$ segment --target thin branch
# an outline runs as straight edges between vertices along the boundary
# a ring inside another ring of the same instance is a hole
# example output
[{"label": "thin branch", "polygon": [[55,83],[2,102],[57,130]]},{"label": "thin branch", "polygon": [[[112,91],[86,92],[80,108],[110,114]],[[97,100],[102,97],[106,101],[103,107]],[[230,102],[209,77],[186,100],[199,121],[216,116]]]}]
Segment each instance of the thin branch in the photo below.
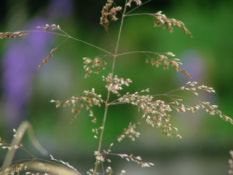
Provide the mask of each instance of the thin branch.
[{"label": "thin branch", "polygon": [[158,53],[157,52],[147,51],[129,51],[131,52],[127,52],[121,53],[116,55],[117,57],[126,55],[135,54],[141,53],[142,54],[151,54],[158,55]]},{"label": "thin branch", "polygon": [[150,2],[152,0],[149,0],[143,3],[139,6],[137,6],[131,10],[126,13],[126,17],[127,15],[128,14],[134,11],[140,7]]},{"label": "thin branch", "polygon": [[126,17],[137,16],[155,16],[151,13],[136,13],[134,14],[130,14],[126,15]]},{"label": "thin branch", "polygon": [[119,45],[119,43],[121,35],[123,24],[124,20],[127,7],[126,5],[127,1],[128,0],[126,0],[124,10],[122,16],[120,27],[118,35],[117,44],[116,45],[115,54],[116,56],[118,51]]},{"label": "thin branch", "polygon": [[72,39],[76,41],[80,42],[89,46],[97,49],[110,55],[112,55],[114,54],[102,48],[90,43],[74,37],[72,36],[71,36],[64,31],[60,29],[60,31],[61,31],[65,34],[62,34],[57,32],[49,31],[33,30],[26,30],[20,31],[18,32],[23,32],[34,33],[43,32],[59,36],[66,37],[70,39]]}]

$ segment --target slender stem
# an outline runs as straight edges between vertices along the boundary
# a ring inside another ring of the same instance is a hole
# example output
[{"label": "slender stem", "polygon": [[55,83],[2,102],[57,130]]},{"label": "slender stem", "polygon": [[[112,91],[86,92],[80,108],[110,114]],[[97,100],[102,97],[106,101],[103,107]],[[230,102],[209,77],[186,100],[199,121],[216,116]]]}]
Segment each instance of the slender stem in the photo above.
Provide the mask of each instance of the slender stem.
[{"label": "slender stem", "polygon": [[[102,148],[103,136],[106,122],[108,110],[109,104],[110,92],[111,94],[110,90],[108,90],[107,97],[105,103],[105,110],[104,114],[103,121],[101,128],[101,132],[99,141],[98,150],[97,152],[100,153]],[[127,1],[127,0],[125,2],[124,10],[122,14],[121,22],[119,31],[117,41],[115,50],[115,54],[113,56],[112,72],[112,76],[113,76],[115,67],[116,57],[117,59],[117,54],[119,46],[120,39],[122,30],[123,24],[124,19],[127,7],[126,5]],[[95,165],[94,175],[96,175],[98,170],[99,163],[98,160],[96,160]]]},{"label": "slender stem", "polygon": [[87,42],[73,37],[71,36],[68,37],[74,40],[78,41],[82,43],[92,47],[102,51],[111,55],[114,55],[112,53],[102,48]]},{"label": "slender stem", "polygon": [[126,17],[135,16],[154,16],[154,14],[150,13],[136,13],[134,14],[127,14]]},{"label": "slender stem", "polygon": [[80,42],[89,46],[95,48],[104,52],[108,54],[112,55],[114,54],[102,48],[95,45],[82,40],[71,36],[62,30],[59,30],[64,33],[65,34],[63,34],[56,32],[48,31],[32,30],[22,30],[24,31],[19,31],[22,32],[35,33],[39,32],[43,32],[55,35],[66,37],[70,39],[72,39],[76,41]]},{"label": "slender stem", "polygon": [[120,38],[121,36],[122,28],[124,20],[127,7],[126,5],[127,1],[128,0],[126,0],[124,10],[122,16],[120,27],[118,35],[117,44],[116,45],[115,54],[116,56],[118,51]]},{"label": "slender stem", "polygon": [[127,52],[118,54],[115,56],[121,56],[133,54],[139,54],[137,53],[147,54],[151,54],[158,55],[158,53],[157,52],[147,51],[130,51],[132,52]]}]

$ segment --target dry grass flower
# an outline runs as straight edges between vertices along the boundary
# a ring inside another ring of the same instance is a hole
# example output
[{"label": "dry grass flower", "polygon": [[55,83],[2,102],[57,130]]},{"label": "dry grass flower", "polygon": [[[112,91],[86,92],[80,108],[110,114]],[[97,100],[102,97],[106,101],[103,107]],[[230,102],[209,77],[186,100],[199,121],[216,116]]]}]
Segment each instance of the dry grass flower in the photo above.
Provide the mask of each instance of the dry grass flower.
[{"label": "dry grass flower", "polygon": [[104,81],[108,84],[104,87],[106,87],[108,91],[112,92],[114,94],[120,95],[119,91],[123,89],[122,87],[123,85],[128,86],[129,86],[129,83],[132,83],[132,80],[128,79],[118,78],[117,74],[116,76],[115,74],[114,78],[111,72],[106,78],[103,75],[102,79],[103,77],[103,81]]},{"label": "dry grass flower", "polygon": [[117,142],[121,142],[125,137],[127,137],[133,141],[135,141],[135,137],[136,138],[140,136],[140,132],[135,131],[137,125],[138,126],[141,124],[139,123],[130,124],[132,123],[129,124],[127,129],[124,129],[123,133],[119,136],[117,140],[119,141]]},{"label": "dry grass flower", "polygon": [[9,39],[10,37],[10,39],[13,38],[22,37],[26,37],[29,33],[21,31],[17,31],[19,32],[6,32],[0,33],[0,39],[4,39],[5,38]]},{"label": "dry grass flower", "polygon": [[100,19],[100,25],[104,27],[104,28],[108,33],[108,27],[110,23],[110,21],[116,21],[119,19],[116,17],[117,13],[118,12],[122,10],[122,7],[118,6],[119,7],[113,7],[114,3],[113,0],[109,0],[105,5],[102,10],[102,12],[101,10],[102,15]]},{"label": "dry grass flower", "polygon": [[59,48],[56,48],[52,49],[49,55],[44,59],[43,60],[40,64],[39,63],[38,69],[46,63],[47,63],[47,62],[54,54],[57,50]]},{"label": "dry grass flower", "polygon": [[131,161],[136,163],[142,167],[149,167],[154,166],[154,163],[152,162],[146,162],[142,161],[142,160],[141,156],[134,156],[133,154],[127,155],[129,154],[121,154],[111,153],[107,153],[110,155],[118,156],[124,159],[129,162]]},{"label": "dry grass flower", "polygon": [[73,115],[70,119],[71,124],[74,119],[79,113],[82,108],[85,107],[86,110],[89,111],[89,116],[94,118],[94,119],[91,121],[95,123],[96,122],[96,118],[94,116],[94,114],[91,108],[94,106],[98,106],[100,107],[102,102],[104,102],[101,97],[101,95],[95,93],[95,89],[93,88],[91,91],[87,90],[83,92],[84,94],[83,96],[77,97],[73,96],[69,99],[63,102],[62,102],[59,100],[52,100],[49,102],[54,103],[55,103],[57,108],[62,106],[65,107],[70,107],[73,114]]},{"label": "dry grass flower", "polygon": [[142,4],[141,0],[129,0],[127,4],[125,4],[129,7],[131,7],[132,2],[135,2],[137,6],[140,6]]},{"label": "dry grass flower", "polygon": [[176,72],[180,71],[182,73],[186,76],[190,78],[191,78],[191,75],[186,71],[180,67],[182,64],[182,63],[179,58],[174,58],[175,56],[176,55],[171,52],[167,52],[164,54],[157,54],[157,57],[155,58],[147,56],[149,57],[146,59],[146,63],[150,63],[152,66],[159,67],[160,65],[164,68],[162,69],[168,69],[170,65],[171,66],[175,69]]},{"label": "dry grass flower", "polygon": [[[103,158],[105,157],[109,155],[112,156],[117,156],[122,158],[129,162],[131,161],[136,163],[142,167],[147,167],[154,166],[154,163],[150,162],[146,162],[142,161],[142,160],[141,156],[134,156],[133,154],[127,155],[129,154],[116,153],[112,153],[112,150],[111,149],[113,145],[113,143],[111,143],[107,151],[105,150],[102,152],[105,154],[99,154],[103,159],[102,158],[103,163],[106,159],[110,164],[111,160],[111,159]],[[129,126],[131,127],[135,127],[134,125],[132,126],[130,122]],[[126,172],[123,170],[120,172],[124,174]],[[124,135],[129,135],[127,134],[121,134]],[[130,139],[131,137],[133,135],[129,136]],[[130,132],[125,130],[124,130],[126,132]],[[120,141],[118,140],[120,143],[121,139],[120,138]],[[120,137],[122,136],[118,137],[119,140]],[[137,131],[136,133],[138,133]],[[136,137],[138,137],[137,135]],[[133,140],[134,142],[134,139]]]},{"label": "dry grass flower", "polygon": [[93,59],[86,57],[84,57],[83,60],[84,64],[84,68],[87,73],[85,74],[85,78],[90,77],[90,75],[92,72],[96,74],[99,74],[101,70],[105,70],[105,68],[107,64],[104,60],[98,57],[97,57]]},{"label": "dry grass flower", "polygon": [[60,26],[55,24],[50,25],[48,24],[44,25],[46,26],[37,26],[38,29],[42,29],[46,32],[49,30],[53,31],[56,30],[61,30]]},{"label": "dry grass flower", "polygon": [[191,37],[192,37],[191,32],[185,27],[184,23],[173,18],[167,18],[165,14],[162,14],[162,11],[160,11],[152,15],[154,18],[154,26],[157,27],[164,26],[162,27],[167,27],[170,32],[173,32],[173,27],[171,26],[176,26],[183,29],[185,33],[189,35]]}]

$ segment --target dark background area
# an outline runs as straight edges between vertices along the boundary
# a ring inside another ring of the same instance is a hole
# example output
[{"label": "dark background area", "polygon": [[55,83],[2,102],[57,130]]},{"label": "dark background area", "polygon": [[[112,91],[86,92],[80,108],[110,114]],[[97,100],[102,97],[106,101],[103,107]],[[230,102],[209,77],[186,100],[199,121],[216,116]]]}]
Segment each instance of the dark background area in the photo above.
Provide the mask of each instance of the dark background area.
[{"label": "dark background area", "polygon": [[[79,95],[86,89],[95,88],[97,93],[102,94],[106,99],[106,90],[100,74],[84,79],[85,72],[83,68],[82,58],[100,56],[104,55],[101,51],[71,40],[62,45],[48,63],[38,70],[37,66],[63,38],[54,35],[33,33],[30,37],[13,39],[9,40],[5,39],[0,41],[0,54],[1,60],[0,73],[1,77],[0,112],[0,137],[6,142],[10,143],[13,134],[12,129],[17,127],[21,121],[27,120],[32,124],[36,136],[41,143],[54,157],[68,162],[85,174],[88,169],[93,167],[94,163],[93,151],[97,149],[98,141],[93,138],[92,128],[96,126],[92,123],[87,111],[83,110],[71,125],[69,121],[72,114],[68,108],[55,108],[54,104],[50,103],[51,99],[65,100],[74,95]],[[232,14],[233,1],[229,0],[215,1],[208,0],[204,1],[198,0],[183,1],[167,0],[153,0],[133,13],[155,13],[162,10],[167,17],[181,20],[192,33],[193,38],[189,38],[181,29],[175,27],[172,34],[166,29],[153,27],[153,19],[145,16],[129,17],[125,19],[119,50],[119,53],[136,50],[149,50],[161,53],[172,51],[184,64],[184,68],[193,75],[193,80],[212,87],[216,90],[216,94],[212,95],[207,94],[188,100],[188,103],[199,99],[217,104],[222,112],[231,117],[233,113],[233,70],[232,43],[233,33]],[[118,157],[113,157],[112,167],[118,172],[125,168],[128,174],[188,175],[212,175],[227,174],[228,168],[229,151],[233,148],[233,126],[216,116],[209,116],[202,112],[180,114],[175,112],[171,122],[178,127],[183,139],[165,137],[161,135],[161,128],[151,128],[141,117],[136,108],[128,105],[110,107],[104,139],[104,145],[106,149],[111,142],[115,142],[112,152],[139,155],[146,161],[155,161],[155,167],[144,169],[133,163],[129,163]],[[99,23],[102,8],[106,1],[54,0],[49,1],[43,0],[27,0],[17,1],[9,0],[0,2],[0,32],[34,29],[39,25],[58,23],[64,31],[77,38],[109,50],[115,45],[119,27],[119,22],[111,23],[109,29],[110,38]],[[145,57],[139,54],[119,58],[116,63],[116,74],[120,77],[133,79],[132,85],[123,90],[133,92],[149,88],[152,94],[161,94],[178,88],[189,80],[172,69],[164,70],[160,68],[156,69],[145,63]],[[141,136],[134,142],[127,140],[121,143],[116,143],[116,138],[128,124],[131,120],[141,122],[140,128]],[[45,159],[49,157],[42,157],[33,147],[26,135],[23,141],[26,148],[36,156]],[[93,109],[100,125],[103,115],[103,107]],[[19,151],[16,156],[16,160],[32,157],[23,151]],[[112,59],[106,59],[108,66],[102,75],[107,75],[111,68]],[[3,161],[6,151],[0,150],[0,162]],[[120,5],[122,1],[115,2]]]}]

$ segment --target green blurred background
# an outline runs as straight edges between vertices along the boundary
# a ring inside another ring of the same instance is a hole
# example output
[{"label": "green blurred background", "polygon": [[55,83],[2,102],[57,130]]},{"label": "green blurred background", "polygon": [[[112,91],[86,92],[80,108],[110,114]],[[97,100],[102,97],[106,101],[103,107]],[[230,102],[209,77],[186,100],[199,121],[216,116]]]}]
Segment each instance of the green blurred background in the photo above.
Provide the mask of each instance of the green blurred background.
[{"label": "green blurred background", "polygon": [[[37,138],[54,157],[69,162],[80,171],[84,172],[93,167],[94,161],[93,151],[97,149],[98,140],[93,139],[91,128],[96,127],[84,109],[71,125],[69,121],[71,114],[69,109],[62,108],[56,109],[54,104],[49,103],[51,99],[65,100],[72,96],[81,94],[83,90],[95,87],[97,93],[102,94],[106,99],[106,90],[102,81],[102,75],[93,75],[89,78],[84,79],[85,72],[83,68],[82,57],[90,57],[101,56],[105,53],[80,43],[71,40],[62,45],[48,63],[38,70],[36,67],[63,38],[45,34],[40,35],[36,33],[31,38],[6,40],[1,40],[0,45],[1,67],[0,136],[5,142],[10,142],[13,134],[12,128],[17,127],[22,120],[28,120],[33,126]],[[172,34],[162,28],[154,28],[152,19],[148,17],[130,17],[125,19],[119,50],[120,53],[128,51],[143,50],[149,50],[161,53],[171,51],[179,57],[184,64],[184,68],[193,75],[193,79],[212,87],[217,91],[215,95],[203,95],[198,98],[217,104],[224,114],[232,117],[233,111],[232,105],[233,95],[233,54],[232,43],[233,33],[232,14],[233,0],[207,0],[203,1],[197,0],[182,1],[168,0],[151,0],[153,1],[134,12],[147,12],[154,13],[162,10],[168,17],[181,20],[192,33],[193,37],[191,40],[180,28],[175,28]],[[227,174],[228,168],[229,150],[233,148],[233,126],[216,116],[209,116],[202,112],[195,114],[187,113],[181,115],[175,114],[171,121],[178,127],[183,139],[169,138],[161,135],[161,129],[152,128],[142,119],[136,108],[126,105],[110,107],[104,138],[104,145],[106,149],[111,142],[115,142],[112,152],[139,155],[146,161],[155,161],[155,167],[145,169],[114,156],[112,165],[115,170],[126,169],[128,174],[187,175],[212,175]],[[23,0],[19,1],[9,0],[0,3],[0,32],[34,29],[37,25],[52,24],[59,24],[63,30],[73,36],[104,48],[110,51],[114,47],[119,27],[119,22],[111,23],[109,30],[109,36],[99,24],[100,13],[106,1],[54,0],[49,1],[43,0]],[[132,86],[126,88],[124,92],[135,92],[149,87],[152,94],[161,94],[182,86],[188,79],[171,69],[165,71],[161,68],[156,69],[145,63],[145,56],[140,54],[126,57],[120,57],[116,62],[116,72],[119,77],[129,78],[133,80]],[[127,140],[121,143],[116,143],[116,138],[128,124],[131,120],[141,122],[140,130],[141,136],[133,143]],[[49,159],[39,155],[26,136],[24,140],[25,146],[34,154],[43,159]],[[100,125],[103,115],[103,108],[96,107],[94,111]],[[15,159],[30,158],[24,151],[19,151]],[[112,59],[106,58],[109,67],[102,74],[107,75],[111,68]],[[6,151],[0,150],[0,161],[3,161]],[[122,1],[115,2],[120,5]]]}]

